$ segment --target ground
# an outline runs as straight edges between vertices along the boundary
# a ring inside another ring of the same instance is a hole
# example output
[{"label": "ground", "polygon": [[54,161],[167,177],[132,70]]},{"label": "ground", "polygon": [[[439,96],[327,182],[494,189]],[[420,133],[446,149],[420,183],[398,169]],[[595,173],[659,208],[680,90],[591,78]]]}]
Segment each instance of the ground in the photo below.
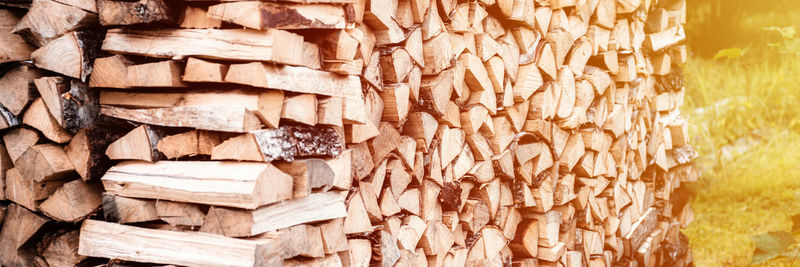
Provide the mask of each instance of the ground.
[{"label": "ground", "polygon": [[[692,203],[695,213],[695,220],[684,232],[689,238],[697,266],[741,266],[750,264],[755,247],[751,236],[770,231],[792,231],[791,216],[800,213],[800,57],[790,49],[800,43],[800,36],[790,36],[786,27],[783,38],[778,31],[763,29],[772,26],[787,27],[798,21],[800,10],[796,9],[790,16],[779,16],[773,13],[747,15],[741,27],[742,35],[751,34],[748,43],[731,41],[731,47],[741,47],[745,54],[739,57],[712,59],[707,56],[693,55],[685,68],[686,80],[686,101],[681,113],[693,123],[690,131],[693,143],[701,155],[697,163],[702,170],[699,181],[692,187],[696,195]],[[782,258],[763,263],[766,266],[800,266],[800,259]],[[800,241],[800,235],[794,237]],[[767,43],[780,44],[771,46]]]}]

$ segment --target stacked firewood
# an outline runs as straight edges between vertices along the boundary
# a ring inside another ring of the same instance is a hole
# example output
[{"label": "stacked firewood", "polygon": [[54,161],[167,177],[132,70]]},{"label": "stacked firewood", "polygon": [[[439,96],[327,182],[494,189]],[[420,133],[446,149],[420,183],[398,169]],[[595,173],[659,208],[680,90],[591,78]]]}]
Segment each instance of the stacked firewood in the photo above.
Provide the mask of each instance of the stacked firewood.
[{"label": "stacked firewood", "polygon": [[298,0],[262,1],[181,0],[3,0],[0,14],[0,128],[4,146],[0,149],[0,265],[9,266],[127,265],[134,263],[203,266],[685,266],[692,260],[686,237],[679,231],[692,220],[688,191],[681,183],[696,181],[686,123],[678,113],[684,97],[682,65],[687,59],[684,31],[686,0]]}]

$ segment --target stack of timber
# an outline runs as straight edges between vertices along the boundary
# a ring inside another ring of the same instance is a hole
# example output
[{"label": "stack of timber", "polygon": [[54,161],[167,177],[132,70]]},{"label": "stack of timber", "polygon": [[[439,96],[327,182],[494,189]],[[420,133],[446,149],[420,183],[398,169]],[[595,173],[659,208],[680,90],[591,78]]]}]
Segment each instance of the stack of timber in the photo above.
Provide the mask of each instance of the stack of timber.
[{"label": "stack of timber", "polygon": [[684,266],[693,262],[687,239],[679,230],[693,220],[686,184],[697,180],[691,160],[698,156],[689,143],[686,120],[678,113],[684,97],[682,66],[687,60],[684,31],[686,0],[319,0],[239,1],[223,0],[1,0],[0,5],[0,189],[0,266],[127,266],[139,264],[202,266]]}]

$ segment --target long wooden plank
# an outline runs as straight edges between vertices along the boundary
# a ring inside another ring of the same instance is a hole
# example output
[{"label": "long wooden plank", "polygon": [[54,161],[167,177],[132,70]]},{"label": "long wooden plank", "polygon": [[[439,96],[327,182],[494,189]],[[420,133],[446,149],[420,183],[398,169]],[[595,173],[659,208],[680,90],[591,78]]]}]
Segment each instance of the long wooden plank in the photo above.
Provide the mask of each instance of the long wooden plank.
[{"label": "long wooden plank", "polygon": [[81,227],[78,254],[86,256],[119,259],[128,261],[145,262],[191,266],[278,266],[282,263],[280,243],[278,239],[263,238],[256,240],[245,240],[204,233],[161,230],[148,229],[94,220],[86,220]]},{"label": "long wooden plank", "polygon": [[244,132],[252,130],[259,129],[261,125],[257,116],[252,112],[243,107],[215,106],[183,106],[166,108],[132,109],[103,105],[100,113],[107,116],[155,125],[173,127],[189,127],[204,130],[208,130],[232,132]]},{"label": "long wooden plank", "polygon": [[251,63],[237,64],[231,65],[225,78],[226,82],[242,84],[258,87],[278,89],[293,92],[352,98],[362,98],[361,89],[361,82],[359,76],[345,76],[327,72],[315,70],[303,67],[273,65],[256,62]]},{"label": "long wooden plank", "polygon": [[252,211],[219,207],[212,207],[209,211],[201,231],[227,235],[235,237],[251,236],[304,223],[315,222],[338,218],[347,216],[346,208],[344,202],[344,196],[339,192],[332,191],[324,193],[317,193],[301,198],[262,207]]},{"label": "long wooden plank", "polygon": [[161,161],[153,163],[133,161],[127,161],[110,168],[101,179],[107,192],[111,194],[128,197],[156,199],[163,199],[182,202],[205,204],[248,209],[254,209],[264,205],[288,199],[292,196],[293,178],[272,165],[267,163],[200,161]]},{"label": "long wooden plank", "polygon": [[275,29],[261,31],[242,29],[173,29],[150,30],[111,29],[107,33],[101,49],[109,52],[163,58],[180,58],[194,56],[205,58],[250,61],[264,61],[296,65],[303,65],[303,37],[293,33]]}]

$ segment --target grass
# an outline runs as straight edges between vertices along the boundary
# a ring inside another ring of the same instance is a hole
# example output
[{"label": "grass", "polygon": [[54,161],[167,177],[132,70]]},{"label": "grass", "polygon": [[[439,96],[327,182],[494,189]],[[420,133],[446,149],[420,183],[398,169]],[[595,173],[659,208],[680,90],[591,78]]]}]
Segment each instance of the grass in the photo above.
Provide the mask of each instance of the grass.
[{"label": "grass", "polygon": [[[685,231],[690,240],[697,266],[740,266],[749,264],[754,247],[750,237],[765,232],[791,229],[791,215],[800,213],[800,132],[800,58],[767,52],[749,53],[738,59],[713,61],[709,59],[692,58],[685,67],[686,79],[686,103],[681,112],[692,122],[691,134],[694,138],[692,142],[702,156],[697,163],[703,171],[694,189],[697,194],[692,204],[695,212],[695,220]],[[788,266],[792,259],[777,259],[764,264],[770,266]],[[800,266],[800,259],[793,265]]]}]

